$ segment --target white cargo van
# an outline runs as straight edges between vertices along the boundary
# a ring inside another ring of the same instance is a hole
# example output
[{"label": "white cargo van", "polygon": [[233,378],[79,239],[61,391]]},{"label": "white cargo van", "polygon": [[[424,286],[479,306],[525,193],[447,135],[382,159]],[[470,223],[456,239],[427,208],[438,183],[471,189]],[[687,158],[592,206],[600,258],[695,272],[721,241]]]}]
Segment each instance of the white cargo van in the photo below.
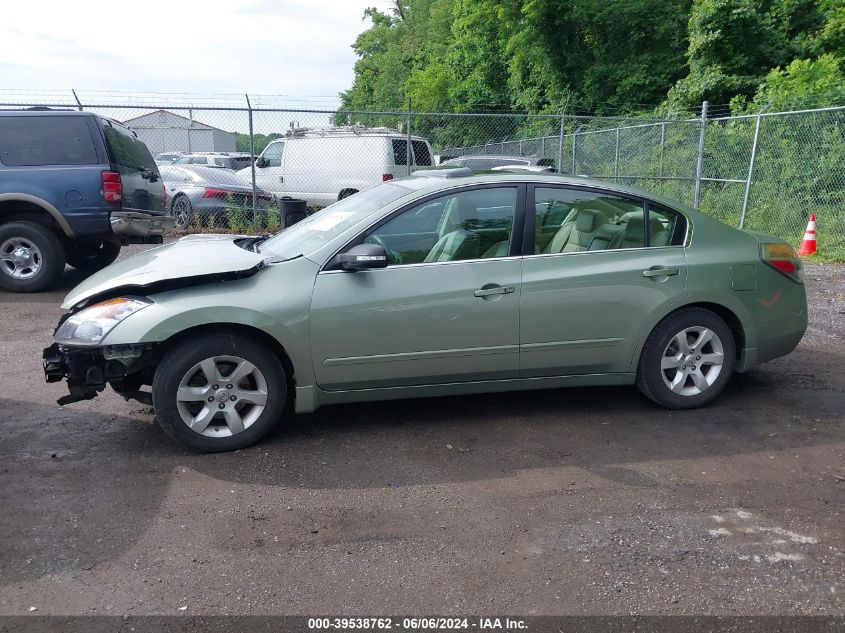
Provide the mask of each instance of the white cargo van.
[{"label": "white cargo van", "polygon": [[[287,196],[304,199],[313,207],[323,207],[347,196],[396,177],[408,174],[408,157],[407,136],[399,131],[386,128],[367,128],[360,126],[340,126],[324,128],[293,128],[284,137],[273,141],[267,146],[256,161],[256,186],[280,197]],[[433,166],[431,146],[425,138],[411,136],[411,169]],[[251,179],[251,168],[245,168],[238,173]]]}]

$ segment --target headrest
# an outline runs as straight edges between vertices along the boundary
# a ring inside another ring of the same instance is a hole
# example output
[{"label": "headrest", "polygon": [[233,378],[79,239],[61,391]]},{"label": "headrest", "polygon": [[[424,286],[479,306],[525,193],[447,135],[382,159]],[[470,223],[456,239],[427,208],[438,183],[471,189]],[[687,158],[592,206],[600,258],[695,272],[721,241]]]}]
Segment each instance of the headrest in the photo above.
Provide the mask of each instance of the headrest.
[{"label": "headrest", "polygon": [[456,204],[452,214],[451,220],[454,225],[458,225],[469,220],[477,219],[477,208],[469,195],[465,194],[459,194],[455,199]]},{"label": "headrest", "polygon": [[606,217],[601,212],[589,209],[583,209],[578,212],[575,227],[577,231],[584,233],[592,233],[596,231],[598,227],[607,222]]},{"label": "headrest", "polygon": [[[626,239],[637,239],[641,241],[644,237],[644,218],[642,213],[638,212],[634,213],[624,214],[621,219],[626,223],[625,233],[624,234]],[[652,238],[661,233],[665,233],[665,228],[658,218],[650,217],[649,222],[649,228]]]},{"label": "headrest", "polygon": [[626,223],[625,234],[626,237],[634,237],[638,236],[641,241],[644,235],[644,218],[642,213],[630,213],[622,217],[622,220]]}]

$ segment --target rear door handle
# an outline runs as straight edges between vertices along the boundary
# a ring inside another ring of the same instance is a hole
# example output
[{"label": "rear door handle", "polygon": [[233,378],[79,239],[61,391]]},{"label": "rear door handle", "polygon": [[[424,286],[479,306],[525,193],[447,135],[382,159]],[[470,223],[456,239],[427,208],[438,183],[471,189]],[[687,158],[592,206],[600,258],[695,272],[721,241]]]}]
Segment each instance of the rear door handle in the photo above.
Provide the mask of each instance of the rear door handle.
[{"label": "rear door handle", "polygon": [[482,288],[474,291],[474,297],[484,297],[494,295],[507,294],[515,292],[515,286],[496,286],[494,287]]},{"label": "rear door handle", "polygon": [[643,277],[673,276],[679,275],[681,270],[674,268],[654,268],[643,271]]}]

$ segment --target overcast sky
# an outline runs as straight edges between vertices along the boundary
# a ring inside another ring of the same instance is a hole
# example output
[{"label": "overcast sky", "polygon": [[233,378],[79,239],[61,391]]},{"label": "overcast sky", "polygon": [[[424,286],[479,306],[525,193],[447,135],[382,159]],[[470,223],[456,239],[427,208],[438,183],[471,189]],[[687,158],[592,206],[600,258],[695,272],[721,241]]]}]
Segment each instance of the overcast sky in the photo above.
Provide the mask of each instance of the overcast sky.
[{"label": "overcast sky", "polygon": [[4,3],[0,25],[0,88],[28,90],[108,90],[171,93],[245,93],[287,95],[290,101],[328,105],[334,96],[351,85],[355,58],[351,45],[358,34],[369,26],[369,20],[362,20],[366,6],[389,7],[390,0],[173,0],[109,1],[25,0]]}]

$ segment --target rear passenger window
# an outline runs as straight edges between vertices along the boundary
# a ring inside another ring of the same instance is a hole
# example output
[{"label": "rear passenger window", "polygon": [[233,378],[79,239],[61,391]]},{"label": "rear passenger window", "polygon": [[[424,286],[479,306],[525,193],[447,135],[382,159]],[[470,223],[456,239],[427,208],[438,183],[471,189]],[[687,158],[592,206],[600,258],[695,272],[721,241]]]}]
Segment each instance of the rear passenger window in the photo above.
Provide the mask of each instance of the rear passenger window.
[{"label": "rear passenger window", "polygon": [[0,119],[0,161],[9,166],[78,165],[99,163],[94,142],[85,117],[77,116],[5,116]]},{"label": "rear passenger window", "polygon": [[634,248],[645,247],[645,217],[642,203],[602,193],[552,188],[536,188],[535,193],[535,253],[547,254]]},{"label": "rear passenger window", "polygon": [[428,146],[425,141],[417,140],[412,140],[412,147],[414,154],[414,160],[416,165],[421,166],[432,166],[432,158]]},{"label": "rear passenger window", "polygon": [[393,139],[392,144],[394,163],[396,165],[407,165],[407,140]]},{"label": "rear passenger window", "polygon": [[684,216],[674,211],[649,205],[649,245],[655,247],[674,245],[683,245],[686,234],[686,220]]},{"label": "rear passenger window", "polygon": [[103,121],[103,127],[111,158],[115,164],[129,171],[157,171],[157,167],[146,145],[130,130],[119,125],[113,125],[107,121]]}]

